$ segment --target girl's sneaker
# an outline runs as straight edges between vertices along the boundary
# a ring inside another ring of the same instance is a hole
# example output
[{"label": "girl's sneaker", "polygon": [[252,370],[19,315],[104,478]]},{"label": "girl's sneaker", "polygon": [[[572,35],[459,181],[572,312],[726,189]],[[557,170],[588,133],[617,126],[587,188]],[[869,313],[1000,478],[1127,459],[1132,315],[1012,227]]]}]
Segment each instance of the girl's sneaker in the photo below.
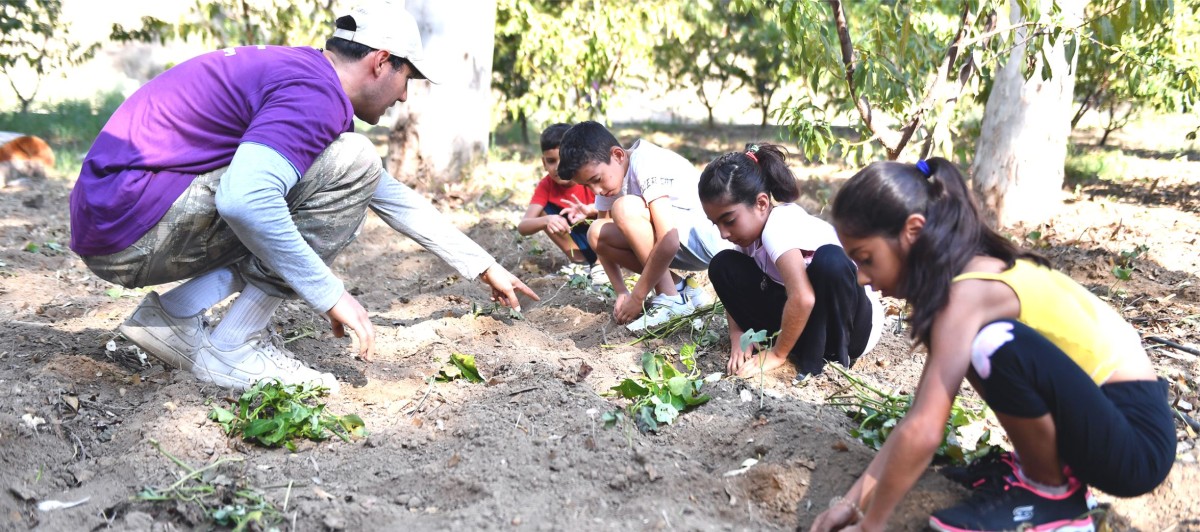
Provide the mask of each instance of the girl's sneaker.
[{"label": "girl's sneaker", "polygon": [[698,309],[709,305],[712,303],[711,299],[701,286],[699,282],[694,275],[688,275],[683,281],[683,286],[679,291],[688,301],[692,305],[693,309]]},{"label": "girl's sneaker", "polygon": [[932,529],[947,532],[975,532],[1012,530],[1078,532],[1092,532],[1096,529],[1091,514],[1096,502],[1089,496],[1088,488],[1073,477],[1068,478],[1068,491],[1061,495],[1052,495],[1042,492],[1010,475],[997,482],[985,482],[967,499],[956,506],[935,512],[930,517],[929,524]]},{"label": "girl's sneaker", "polygon": [[588,276],[592,285],[598,287],[602,286],[606,284],[611,284],[607,274],[602,266],[598,263],[594,263],[589,266]]},{"label": "girl's sneaker", "polygon": [[977,488],[989,481],[1001,481],[1006,475],[1016,475],[1016,457],[1013,453],[1005,451],[999,447],[993,447],[991,451],[965,466],[945,466],[939,472],[950,480],[970,489]]}]

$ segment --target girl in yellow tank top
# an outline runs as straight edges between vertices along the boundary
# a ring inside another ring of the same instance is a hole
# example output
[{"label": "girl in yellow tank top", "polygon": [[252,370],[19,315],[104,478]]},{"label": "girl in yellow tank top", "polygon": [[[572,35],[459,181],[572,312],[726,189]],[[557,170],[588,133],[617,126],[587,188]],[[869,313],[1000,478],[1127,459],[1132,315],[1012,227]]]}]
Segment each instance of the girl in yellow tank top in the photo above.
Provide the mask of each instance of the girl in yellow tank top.
[{"label": "girl in yellow tank top", "polygon": [[1020,248],[984,224],[959,170],[951,162],[938,158],[913,164],[874,162],[854,176],[839,190],[833,205],[833,221],[846,252],[859,267],[859,281],[911,303],[910,329],[914,340],[929,351],[911,408],[862,475],[839,502],[817,517],[812,530],[883,530],[895,506],[928,466],[940,442],[953,401],[963,381],[967,379],[995,413],[1013,445],[1014,452],[996,454],[958,473],[957,480],[976,490],[964,503],[932,513],[930,527],[944,531],[1029,530],[1095,530],[1089,513],[1095,504],[1088,485],[1122,497],[1146,493],[1162,482],[1174,461],[1175,435],[1164,382],[1158,381],[1135,330],[1112,308],[1065,275],[1050,269],[1044,259]]}]

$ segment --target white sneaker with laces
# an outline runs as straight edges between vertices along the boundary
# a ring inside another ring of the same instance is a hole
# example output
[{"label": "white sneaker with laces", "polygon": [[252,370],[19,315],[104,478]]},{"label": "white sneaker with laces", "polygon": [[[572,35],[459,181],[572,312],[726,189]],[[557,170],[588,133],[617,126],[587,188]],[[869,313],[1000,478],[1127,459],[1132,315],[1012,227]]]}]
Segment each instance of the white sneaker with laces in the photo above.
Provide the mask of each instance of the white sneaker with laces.
[{"label": "white sneaker with laces", "polygon": [[692,305],[693,309],[698,309],[712,304],[712,301],[707,292],[701,287],[699,281],[692,275],[688,275],[683,282],[683,287],[680,292],[688,301]]},{"label": "white sneaker with laces", "polygon": [[152,291],[146,296],[128,319],[118,327],[119,332],[136,345],[161,360],[167,367],[192,371],[197,352],[205,342],[206,336],[202,312],[190,317],[176,318],[167,313],[162,306],[158,293]]},{"label": "white sneaker with laces", "polygon": [[230,350],[223,350],[206,341],[204,346],[198,351],[192,372],[200,381],[213,383],[219,386],[244,391],[260,380],[274,378],[285,384],[298,384],[312,382],[329,388],[331,394],[337,394],[341,386],[332,374],[313,370],[294,358],[283,346],[282,338],[265,330],[251,336],[247,343]]},{"label": "white sneaker with laces", "polygon": [[593,286],[602,286],[606,284],[611,284],[608,276],[602,265],[595,263],[590,265],[588,275]]},{"label": "white sneaker with laces", "polygon": [[675,317],[692,313],[694,309],[684,296],[669,296],[660,294],[653,297],[649,302],[647,310],[641,317],[626,325],[627,329],[634,332],[656,327],[666,323]]}]

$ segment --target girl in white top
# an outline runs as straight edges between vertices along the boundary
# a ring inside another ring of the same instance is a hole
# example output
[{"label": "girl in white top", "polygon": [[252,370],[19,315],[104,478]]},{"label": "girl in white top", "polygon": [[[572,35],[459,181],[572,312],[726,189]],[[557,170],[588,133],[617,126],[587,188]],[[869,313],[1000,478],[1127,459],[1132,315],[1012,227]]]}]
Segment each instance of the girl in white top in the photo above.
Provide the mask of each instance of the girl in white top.
[{"label": "girl in white top", "polygon": [[[849,367],[878,341],[883,312],[873,292],[858,285],[856,268],[844,252],[831,225],[805,212],[795,201],[799,194],[795,178],[786,163],[786,153],[779,145],[751,145],[746,151],[727,153],[709,164],[701,174],[698,194],[707,217],[719,228],[721,237],[733,243],[737,248],[718,253],[709,264],[709,277],[726,310],[729,322],[731,349],[727,372],[747,376],[782,366],[790,360],[801,377],[821,372],[827,359]],[[772,348],[757,354],[741,351],[740,336],[749,328],[777,333]]]}]

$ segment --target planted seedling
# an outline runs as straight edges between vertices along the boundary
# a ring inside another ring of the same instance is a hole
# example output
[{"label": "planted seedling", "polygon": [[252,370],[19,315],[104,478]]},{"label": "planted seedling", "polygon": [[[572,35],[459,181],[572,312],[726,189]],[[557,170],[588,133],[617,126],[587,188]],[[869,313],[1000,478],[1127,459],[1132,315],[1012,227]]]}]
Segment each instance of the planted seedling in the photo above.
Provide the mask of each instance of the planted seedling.
[{"label": "planted seedling", "polygon": [[230,528],[234,531],[241,531],[250,528],[257,530],[270,530],[282,521],[282,515],[262,494],[252,487],[246,485],[243,479],[233,480],[234,474],[220,474],[221,467],[227,464],[242,462],[241,457],[222,458],[211,464],[200,468],[194,468],[161,448],[157,440],[150,440],[150,445],[185,471],[185,475],[169,486],[163,487],[145,486],[133,497],[137,500],[151,502],[170,501],[174,504],[195,505],[216,525]]},{"label": "planted seedling", "polygon": [[217,406],[210,411],[209,418],[221,425],[227,435],[238,434],[246,440],[269,447],[285,446],[292,451],[296,450],[294,440],[300,438],[316,441],[325,441],[330,433],[346,441],[367,436],[363,420],[355,414],[337,415],[325,413],[325,403],[318,403],[317,399],[327,394],[329,390],[323,386],[308,384],[287,385],[273,379],[258,381],[238,398],[232,411]]},{"label": "planted seedling", "polygon": [[1149,248],[1145,244],[1140,244],[1131,250],[1125,251],[1121,251],[1113,264],[1112,273],[1116,280],[1110,288],[1108,292],[1113,293],[1119,283],[1131,280],[1136,266],[1135,261],[1147,252]]},{"label": "planted seedling", "polygon": [[[859,425],[850,431],[851,435],[876,450],[880,449],[895,427],[912,407],[913,395],[885,392],[869,384],[838,364],[827,364],[847,380],[847,384],[827,398],[827,404],[841,408]],[[944,431],[944,438],[935,454],[956,465],[964,465],[988,453],[994,447],[988,444],[991,429],[982,429],[977,437],[970,434],[985,423],[987,409],[968,404],[962,397],[956,397]]]},{"label": "planted seedling", "polygon": [[696,344],[687,344],[680,350],[679,359],[686,370],[681,372],[662,354],[647,352],[642,355],[640,376],[625,379],[610,389],[617,395],[631,402],[623,410],[617,409],[601,415],[607,429],[612,427],[628,416],[641,432],[657,432],[663,424],[671,425],[681,413],[690,408],[707,402],[711,397],[700,393],[705,381],[699,374],[695,358]]},{"label": "planted seedling", "polygon": [[473,383],[481,383],[485,381],[476,368],[475,360],[475,356],[458,353],[453,353],[450,358],[449,363],[440,369],[434,380],[440,382],[449,382],[458,379],[463,379]]},{"label": "planted seedling", "polygon": [[519,320],[524,320],[523,314],[518,310],[502,305],[498,302],[493,302],[491,306],[487,307],[481,307],[472,301],[471,308],[471,312],[472,316],[476,317],[488,315],[492,315],[499,311],[505,312],[510,319]]},{"label": "planted seedling", "polygon": [[[752,356],[759,353],[764,353],[772,348],[778,333],[770,334],[765,330],[759,330],[749,329],[742,334],[739,340],[742,353],[752,349]],[[763,369],[766,360],[765,356],[759,358],[759,370],[758,374],[760,389],[760,403],[759,408],[760,410],[764,407],[765,383],[765,373]]]},{"label": "planted seedling", "polygon": [[714,321],[724,316],[725,311],[723,306],[719,301],[709,306],[700,308],[688,314],[673,316],[667,321],[658,326],[645,329],[640,336],[626,345],[635,345],[646,341],[666,338],[680,331],[686,330],[696,332],[691,339],[696,345],[704,347],[715,344],[719,340],[719,336],[710,328]]}]

